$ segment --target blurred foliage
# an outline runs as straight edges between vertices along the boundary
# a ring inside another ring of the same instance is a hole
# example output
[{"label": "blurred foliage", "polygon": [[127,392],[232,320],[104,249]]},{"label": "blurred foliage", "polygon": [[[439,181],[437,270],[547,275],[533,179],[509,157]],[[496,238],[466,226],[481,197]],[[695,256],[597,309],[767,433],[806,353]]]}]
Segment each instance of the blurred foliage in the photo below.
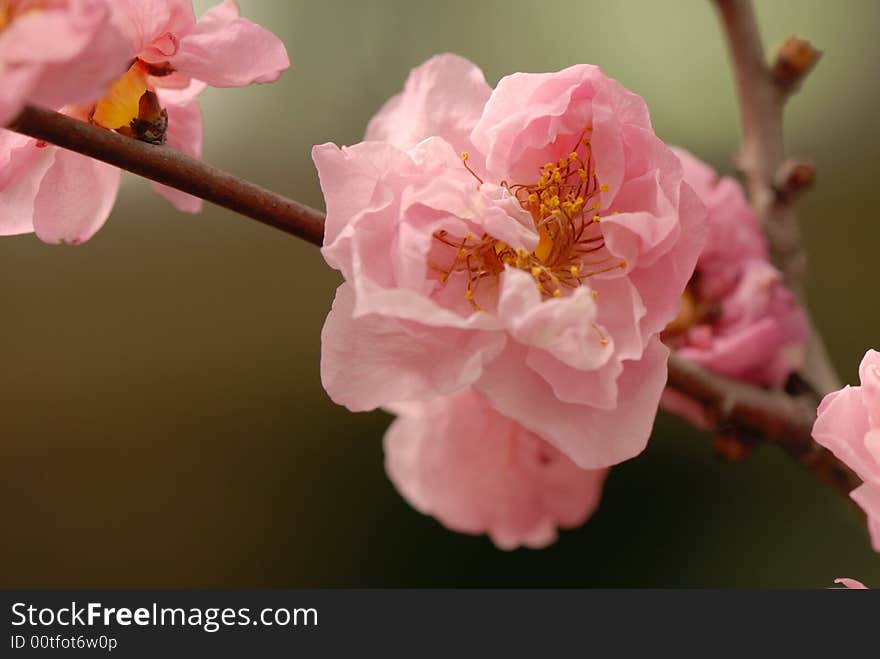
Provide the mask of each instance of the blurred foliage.
[{"label": "blurred foliage", "polygon": [[[214,207],[193,218],[176,213],[135,177],[129,177],[108,226],[84,247],[50,247],[29,236],[0,240],[0,457],[3,467],[0,495],[5,540],[0,547],[1,586],[497,586],[824,587],[842,575],[880,586],[880,563],[850,507],[769,447],[743,464],[727,465],[712,458],[709,439],[676,421],[662,418],[646,454],[613,470],[596,517],[545,551],[498,552],[486,539],[455,535],[409,508],[384,477],[380,440],[389,419],[385,414],[352,415],[327,400],[318,378],[319,333],[339,278],[309,245]],[[541,1],[241,1],[243,13],[282,35],[294,65],[278,84],[239,90],[207,90],[204,97],[207,161],[313,205],[322,203],[309,152],[312,143],[356,143],[371,115],[401,86],[409,69],[439,51],[458,51],[483,67],[490,84],[509,72],[555,70],[579,62],[594,62],[647,99],[660,137],[689,148],[729,173],[738,138],[736,106],[723,44],[707,0]],[[808,295],[844,379],[852,381],[866,347],[880,347],[880,312],[873,289],[879,229],[873,206],[880,151],[875,113],[880,81],[874,70],[880,3],[872,1],[764,0],[757,8],[768,45],[800,32],[826,51],[823,59],[787,112],[789,151],[815,159],[820,182],[799,206],[811,263]]]}]

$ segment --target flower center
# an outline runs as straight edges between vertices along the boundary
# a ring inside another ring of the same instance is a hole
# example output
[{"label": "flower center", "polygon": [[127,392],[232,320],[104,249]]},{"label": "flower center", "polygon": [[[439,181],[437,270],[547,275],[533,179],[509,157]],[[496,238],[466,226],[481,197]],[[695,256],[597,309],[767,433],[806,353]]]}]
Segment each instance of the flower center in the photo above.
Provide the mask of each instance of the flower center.
[{"label": "flower center", "polygon": [[128,136],[152,143],[164,144],[167,125],[167,114],[159,104],[156,94],[150,89],[149,75],[166,75],[172,71],[147,64],[136,58],[125,74],[115,81],[106,95],[96,104],[91,116],[92,123]]},{"label": "flower center", "polygon": [[719,304],[705,299],[699,294],[697,284],[697,273],[691,279],[682,295],[678,314],[664,329],[661,334],[661,339],[668,345],[674,348],[681,347],[685,342],[689,330],[700,325],[713,323],[717,320],[720,313]]},{"label": "flower center", "polygon": [[[588,126],[567,157],[546,164],[538,170],[538,181],[532,184],[509,184],[504,180],[500,184],[516,198],[522,208],[530,213],[539,238],[537,246],[530,252],[523,248],[515,249],[486,233],[479,237],[469,234],[461,238],[452,237],[444,230],[435,232],[434,238],[444,245],[456,250],[450,265],[440,269],[440,281],[445,284],[454,273],[462,273],[466,278],[465,296],[476,311],[482,308],[475,299],[480,282],[496,277],[508,266],[528,272],[533,278],[539,291],[546,297],[561,297],[564,290],[577,287],[590,277],[627,266],[608,252],[599,224],[599,193],[607,191],[609,186],[600,184],[596,175]],[[467,165],[468,156],[466,152],[461,155],[464,165],[479,182],[484,183]]]}]

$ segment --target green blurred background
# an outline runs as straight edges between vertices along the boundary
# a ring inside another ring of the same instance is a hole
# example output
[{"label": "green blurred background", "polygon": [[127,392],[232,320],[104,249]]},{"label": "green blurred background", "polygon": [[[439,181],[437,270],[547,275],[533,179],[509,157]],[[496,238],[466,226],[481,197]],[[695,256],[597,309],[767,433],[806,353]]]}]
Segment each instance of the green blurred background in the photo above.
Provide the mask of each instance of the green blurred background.
[{"label": "green blurred background", "polygon": [[[414,511],[398,496],[384,475],[380,441],[390,418],[382,413],[353,415],[329,402],[319,383],[319,332],[339,279],[311,245],[212,206],[195,218],[176,213],[132,175],[106,227],[84,247],[51,247],[28,235],[0,240],[0,520],[0,587],[578,586],[825,587],[837,576],[851,576],[880,587],[880,562],[851,508],[769,447],[737,466],[715,460],[707,437],[672,419],[661,418],[646,454],[612,470],[600,509],[589,523],[543,551],[500,552],[486,538],[455,535]],[[371,115],[401,86],[409,69],[438,52],[456,51],[479,63],[491,85],[510,71],[553,71],[578,62],[593,62],[646,98],[660,137],[688,147],[728,172],[738,138],[736,107],[723,44],[708,0],[637,0],[447,1],[241,0],[242,13],[277,32],[288,46],[294,66],[276,85],[205,92],[206,160],[312,205],[323,204],[308,150],[313,143],[356,143]],[[876,294],[878,227],[874,206],[880,168],[877,120],[880,4],[874,1],[764,0],[757,8],[768,46],[795,32],[808,36],[827,53],[786,115],[790,151],[816,160],[820,182],[799,206],[811,259],[809,297],[836,364],[850,382],[867,347],[880,347],[880,309]]]}]

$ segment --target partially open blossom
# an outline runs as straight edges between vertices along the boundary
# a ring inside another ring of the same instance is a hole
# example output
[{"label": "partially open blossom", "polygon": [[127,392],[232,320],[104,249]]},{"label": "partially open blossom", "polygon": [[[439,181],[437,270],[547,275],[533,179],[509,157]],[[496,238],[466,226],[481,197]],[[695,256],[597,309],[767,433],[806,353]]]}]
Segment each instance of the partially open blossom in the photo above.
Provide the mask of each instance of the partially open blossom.
[{"label": "partially open blossom", "polygon": [[[708,239],[683,298],[679,314],[664,332],[663,340],[681,356],[722,375],[766,386],[781,386],[792,372],[801,366],[807,337],[806,316],[784,284],[781,273],[770,264],[765,237],[739,183],[729,177],[719,178],[712,168],[682,149],[674,149],[683,164],[685,181],[691,185],[706,206],[708,213]],[[675,391],[669,390],[663,396],[664,407],[687,418],[700,427],[708,424],[700,407]]]},{"label": "partially open blossom", "polygon": [[[144,141],[166,144],[195,158],[202,156],[202,116],[196,96],[208,85],[227,87],[274,81],[290,64],[283,44],[271,32],[239,16],[235,0],[227,0],[207,11],[197,23],[190,0],[113,0],[112,5],[112,26],[123,36],[127,51],[117,60],[117,78],[103,96],[88,104],[57,106],[66,114]],[[101,227],[113,207],[119,186],[119,171],[114,167],[32,140],[21,141],[5,132],[0,139],[0,162],[6,162],[7,176],[19,185],[10,189],[0,177],[0,204],[9,211],[0,218],[0,236],[33,231],[45,242],[78,243],[88,239]],[[153,188],[180,210],[197,213],[202,207],[201,200],[156,183]],[[70,65],[70,75],[81,75],[78,66],[88,67],[90,58],[83,64]]]},{"label": "partially open blossom", "polygon": [[654,135],[644,101],[593,66],[579,65],[555,73],[510,75],[491,90],[477,66],[455,55],[440,55],[413,70],[402,93],[392,98],[370,123],[365,141],[347,148],[325,143],[312,150],[327,205],[323,256],[345,276],[322,334],[322,381],[333,400],[355,411],[453,394],[472,385],[499,413],[546,440],[582,468],[601,468],[639,454],[648,440],[665,380],[667,351],[658,334],[674,316],[704,240],[704,208],[683,178],[679,159]]},{"label": "partially open blossom", "polygon": [[539,548],[556,541],[558,528],[578,527],[593,513],[598,505],[607,469],[583,470],[546,442],[517,423],[500,415],[482,395],[469,388],[452,395],[427,401],[398,404],[393,410],[400,415],[389,428],[384,440],[387,473],[398,489],[417,510],[433,516],[450,529],[469,534],[487,533],[500,549],[513,549],[520,546]]},{"label": "partially open blossom", "polygon": [[880,352],[868,350],[859,367],[860,386],[846,386],[842,390],[828,394],[821,402],[812,435],[816,441],[827,448],[840,460],[854,471],[864,483],[850,494],[867,515],[869,530],[874,550],[880,552]]},{"label": "partially open blossom", "polygon": [[125,70],[129,49],[122,33],[113,23],[109,3],[105,0],[0,0],[0,127],[7,125],[28,103],[54,108],[66,105],[92,102],[106,92],[112,81]]},{"label": "partially open blossom", "polygon": [[833,581],[842,585],[847,589],[869,589],[864,584],[856,580],[849,578],[838,578]]}]

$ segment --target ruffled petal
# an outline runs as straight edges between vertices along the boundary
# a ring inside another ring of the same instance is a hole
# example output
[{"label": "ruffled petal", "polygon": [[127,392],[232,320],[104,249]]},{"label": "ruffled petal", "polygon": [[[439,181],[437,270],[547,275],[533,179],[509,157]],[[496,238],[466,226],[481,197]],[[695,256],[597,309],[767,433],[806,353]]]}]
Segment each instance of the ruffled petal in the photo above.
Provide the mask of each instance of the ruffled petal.
[{"label": "ruffled petal", "polygon": [[475,64],[455,54],[440,54],[412,70],[402,92],[391,98],[369,122],[364,139],[371,141],[383,141],[405,150],[430,137],[441,137],[452,145],[457,152],[467,151],[470,155],[469,164],[482,172],[482,157],[471,141],[470,134],[476,124],[491,93],[481,70]]},{"label": "ruffled petal", "polygon": [[501,416],[475,391],[468,389],[452,396],[407,406],[406,411],[389,428],[384,441],[387,473],[402,495],[419,511],[434,516],[449,529],[472,534],[487,533],[500,549],[513,549],[520,546],[539,548],[556,541],[557,528],[570,528],[582,524],[598,506],[606,470],[582,470],[547,443],[514,422]]},{"label": "ruffled petal", "polygon": [[635,456],[643,450],[649,439],[666,378],[667,348],[656,337],[648,343],[642,360],[624,362],[623,371],[618,379],[618,405],[612,410],[602,410],[591,406],[570,404],[559,400],[548,383],[525,364],[525,347],[510,342],[502,354],[488,366],[475,387],[484,394],[501,414],[517,421],[552,444],[583,468],[600,468],[613,465]]},{"label": "ruffled petal", "polygon": [[178,71],[216,87],[240,87],[255,83],[273,83],[291,65],[284,45],[278,37],[265,28],[239,16],[237,3],[233,0],[226,0],[206,12],[191,31],[180,39],[179,48],[168,60]]},{"label": "ruffled petal", "polygon": [[334,401],[354,411],[363,411],[400,401],[405,401],[451,393],[469,385],[480,377],[484,365],[499,354],[505,343],[504,333],[470,332],[451,329],[440,331],[377,315],[371,315],[354,318],[355,296],[350,284],[343,284],[337,290],[336,299],[322,331],[321,377],[324,387]]},{"label": "ruffled petal", "polygon": [[836,457],[853,469],[863,481],[871,479],[874,473],[880,470],[873,457],[864,445],[864,438],[871,429],[867,411],[861,393],[860,387],[847,386],[826,396],[820,405],[817,418],[812,431],[813,439],[833,452]]},{"label": "ruffled petal", "polygon": [[166,61],[178,51],[180,39],[194,29],[196,22],[191,0],[113,0],[111,4],[114,12],[113,18],[116,25],[126,37],[132,55],[151,63],[161,63]]}]

